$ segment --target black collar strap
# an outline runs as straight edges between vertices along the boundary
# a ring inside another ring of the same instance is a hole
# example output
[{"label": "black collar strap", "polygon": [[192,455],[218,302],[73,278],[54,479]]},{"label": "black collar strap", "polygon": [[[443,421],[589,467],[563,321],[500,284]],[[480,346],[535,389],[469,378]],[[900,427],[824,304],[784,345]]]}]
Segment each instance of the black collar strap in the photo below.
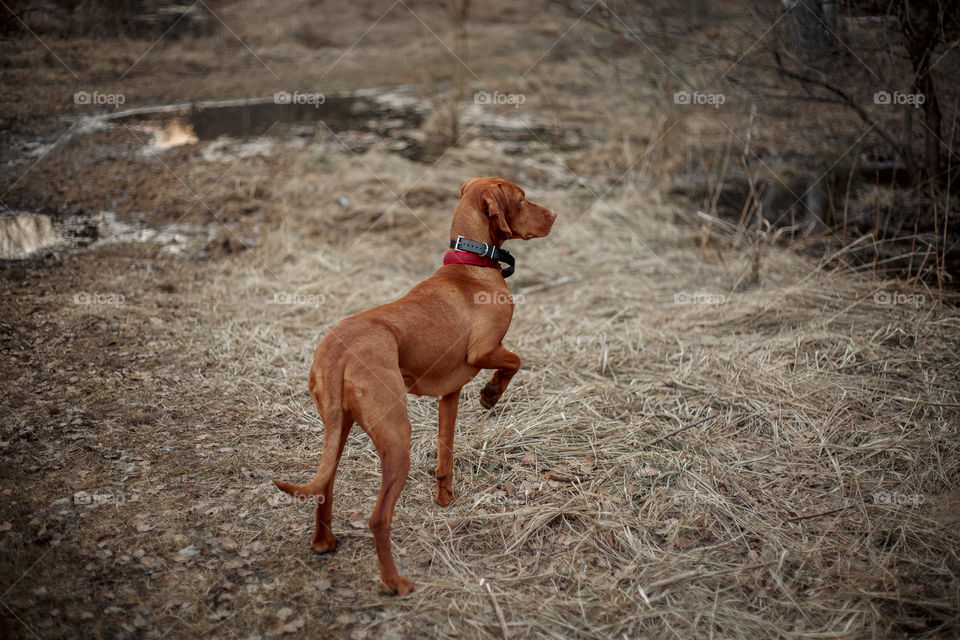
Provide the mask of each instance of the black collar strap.
[{"label": "black collar strap", "polygon": [[515,272],[515,259],[509,251],[497,247],[491,244],[468,239],[458,235],[457,239],[450,242],[450,248],[456,251],[461,251],[475,254],[484,257],[488,257],[499,262],[507,263],[507,267],[502,269],[502,274],[505,279],[509,277]]}]

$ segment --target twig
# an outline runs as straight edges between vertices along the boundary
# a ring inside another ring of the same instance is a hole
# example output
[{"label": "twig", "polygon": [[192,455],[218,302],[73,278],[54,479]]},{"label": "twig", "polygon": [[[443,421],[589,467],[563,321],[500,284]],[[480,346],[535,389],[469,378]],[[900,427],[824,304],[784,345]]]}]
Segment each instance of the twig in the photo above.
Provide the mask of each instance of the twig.
[{"label": "twig", "polygon": [[591,480],[590,474],[568,473],[556,470],[552,470],[544,474],[544,479],[551,480],[558,482],[582,482]]},{"label": "twig", "polygon": [[854,505],[847,505],[839,508],[822,512],[804,515],[786,519],[785,522],[792,522],[809,519],[815,518],[832,514],[840,512],[850,508],[850,507]]},{"label": "twig", "polygon": [[640,448],[647,448],[684,431],[700,425],[715,416],[711,415],[705,417],[690,424],[683,426],[657,438],[649,442],[642,444]]}]

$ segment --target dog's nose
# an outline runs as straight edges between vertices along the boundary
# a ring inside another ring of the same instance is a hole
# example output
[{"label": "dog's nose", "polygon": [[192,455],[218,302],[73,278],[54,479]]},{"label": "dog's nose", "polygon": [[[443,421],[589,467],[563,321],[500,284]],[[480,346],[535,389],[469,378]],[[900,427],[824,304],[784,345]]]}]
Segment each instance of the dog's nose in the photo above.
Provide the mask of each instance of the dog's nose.
[{"label": "dog's nose", "polygon": [[548,209],[547,213],[547,217],[549,220],[551,224],[556,220],[557,216],[557,214],[553,211]]}]

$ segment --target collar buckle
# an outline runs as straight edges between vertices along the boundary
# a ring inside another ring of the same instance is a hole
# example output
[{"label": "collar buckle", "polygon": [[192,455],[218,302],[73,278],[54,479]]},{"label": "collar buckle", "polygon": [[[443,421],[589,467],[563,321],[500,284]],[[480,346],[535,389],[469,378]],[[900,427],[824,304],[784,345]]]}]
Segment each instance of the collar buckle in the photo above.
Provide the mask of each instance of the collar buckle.
[{"label": "collar buckle", "polygon": [[[463,237],[463,236],[459,234],[452,248],[457,251],[462,251],[476,254],[482,257],[488,257],[493,258],[494,252],[496,247],[485,242],[474,241]],[[465,244],[468,243],[472,243],[477,246],[477,248],[471,248]],[[478,246],[483,244],[483,251],[478,253]]]},{"label": "collar buckle", "polygon": [[506,262],[508,266],[504,269],[502,269],[504,278],[509,277],[514,271],[515,260],[509,252],[503,249],[498,249],[495,245],[469,239],[459,235],[455,241],[451,241],[450,246],[453,250],[470,253],[491,259],[498,262]]}]

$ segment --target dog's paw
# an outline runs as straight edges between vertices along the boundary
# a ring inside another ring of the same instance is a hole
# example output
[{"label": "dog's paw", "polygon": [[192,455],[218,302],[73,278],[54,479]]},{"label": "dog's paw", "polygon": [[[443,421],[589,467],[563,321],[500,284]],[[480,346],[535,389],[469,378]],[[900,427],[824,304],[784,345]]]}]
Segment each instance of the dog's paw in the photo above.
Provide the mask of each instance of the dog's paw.
[{"label": "dog's paw", "polygon": [[329,538],[314,539],[311,543],[310,547],[312,551],[318,554],[324,554],[333,552],[336,549],[338,542],[334,536],[330,536]]},{"label": "dog's paw", "polygon": [[450,489],[445,487],[440,487],[438,486],[435,492],[434,497],[435,503],[441,506],[446,506],[450,504],[454,498],[454,495]]},{"label": "dog's paw", "polygon": [[413,591],[414,591],[414,584],[403,576],[397,575],[394,581],[390,581],[394,584],[388,584],[385,580],[383,583],[386,588],[391,594],[400,596],[405,595]]},{"label": "dog's paw", "polygon": [[493,408],[496,405],[502,394],[502,391],[499,385],[495,385],[488,383],[482,390],[480,396],[480,403],[483,408],[488,410]]}]

